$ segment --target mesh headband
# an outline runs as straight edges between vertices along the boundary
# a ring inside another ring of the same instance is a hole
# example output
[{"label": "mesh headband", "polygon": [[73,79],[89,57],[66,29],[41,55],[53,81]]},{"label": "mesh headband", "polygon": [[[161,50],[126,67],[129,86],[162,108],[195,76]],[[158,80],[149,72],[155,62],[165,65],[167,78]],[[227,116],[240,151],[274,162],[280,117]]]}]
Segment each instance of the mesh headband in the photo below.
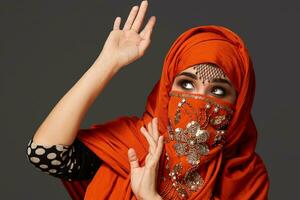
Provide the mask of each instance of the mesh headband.
[{"label": "mesh headband", "polygon": [[203,63],[195,65],[192,68],[196,70],[196,74],[201,81],[202,79],[202,83],[204,83],[206,81],[210,82],[212,79],[221,78],[225,78],[226,76],[222,69],[217,66],[216,64],[210,63]]}]

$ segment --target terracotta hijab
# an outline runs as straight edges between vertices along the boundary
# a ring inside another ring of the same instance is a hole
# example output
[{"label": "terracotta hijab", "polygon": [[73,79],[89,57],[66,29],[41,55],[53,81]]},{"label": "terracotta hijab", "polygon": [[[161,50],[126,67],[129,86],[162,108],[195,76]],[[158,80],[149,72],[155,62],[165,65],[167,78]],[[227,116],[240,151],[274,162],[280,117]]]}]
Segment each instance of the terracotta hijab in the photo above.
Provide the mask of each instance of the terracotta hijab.
[{"label": "terracotta hijab", "polygon": [[[210,175],[205,178],[205,183],[203,187],[188,199],[210,199],[212,194],[214,199],[253,199],[260,200],[268,198],[269,180],[265,165],[255,150],[257,138],[257,131],[251,115],[251,110],[255,92],[255,77],[251,60],[245,44],[239,36],[227,28],[220,26],[208,25],[191,28],[180,35],[172,45],[164,61],[161,77],[154,87],[147,99],[145,111],[141,117],[131,116],[122,116],[114,120],[101,124],[95,124],[87,129],[80,129],[78,137],[81,141],[104,161],[92,180],[84,181],[62,181],[73,199],[135,199],[130,186],[130,168],[127,156],[127,151],[131,146],[135,149],[142,164],[147,154],[148,144],[144,137],[140,132],[140,127],[148,124],[153,117],[158,117],[158,126],[161,134],[166,134],[168,121],[167,116],[169,95],[175,75],[181,71],[195,64],[207,62],[214,63],[221,67],[233,84],[238,93],[234,115],[228,128],[226,142],[222,150],[212,153],[206,173]],[[162,155],[162,161],[166,156]]]}]

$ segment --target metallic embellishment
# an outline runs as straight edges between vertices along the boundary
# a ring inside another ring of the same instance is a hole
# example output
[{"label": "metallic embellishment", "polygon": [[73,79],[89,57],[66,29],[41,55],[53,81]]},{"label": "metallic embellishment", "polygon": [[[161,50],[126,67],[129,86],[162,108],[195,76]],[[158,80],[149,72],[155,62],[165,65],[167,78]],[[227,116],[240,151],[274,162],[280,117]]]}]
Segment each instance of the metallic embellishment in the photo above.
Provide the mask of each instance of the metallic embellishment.
[{"label": "metallic embellishment", "polygon": [[183,130],[182,128],[176,128],[174,132],[170,124],[170,118],[169,120],[168,129],[172,131],[168,135],[175,134],[169,138],[173,138],[176,142],[173,146],[178,156],[187,156],[188,163],[193,164],[191,165],[196,165],[200,163],[200,159],[202,155],[206,155],[209,153],[209,149],[207,144],[205,144],[209,138],[209,132],[206,130],[202,130],[199,123],[196,121],[192,121],[187,124],[186,129]]},{"label": "metallic embellishment", "polygon": [[213,117],[210,120],[210,124],[217,130],[223,130],[227,129],[227,128],[232,117],[232,115],[230,114],[228,115],[221,115]]},{"label": "metallic embellishment", "polygon": [[204,181],[202,177],[200,175],[197,170],[197,168],[193,168],[187,172],[184,178],[184,180],[186,184],[186,185],[189,189],[191,191],[196,191],[201,187],[204,185]]},{"label": "metallic embellishment", "polygon": [[[178,107],[176,111],[174,122],[176,124],[180,121],[181,111],[181,109],[186,102],[186,99],[184,98],[182,98],[181,102],[178,103]],[[190,106],[189,103],[188,105]]]},{"label": "metallic embellishment", "polygon": [[222,116],[216,116],[215,118],[211,119],[211,123],[214,125],[218,125],[222,123],[222,120],[223,122],[226,118],[225,115],[220,115]]},{"label": "metallic embellishment", "polygon": [[195,65],[193,67],[196,71],[195,73],[202,82],[204,84],[205,80],[206,81],[210,82],[212,79],[221,78],[225,78],[226,76],[222,69],[218,67],[218,65],[211,63],[203,63]]},{"label": "metallic embellishment", "polygon": [[219,109],[219,107],[215,107],[214,110],[215,113],[218,113]]},{"label": "metallic embellishment", "polygon": [[186,144],[182,143],[175,143],[174,146],[176,152],[178,156],[181,156],[186,155],[187,149],[188,149]]},{"label": "metallic embellishment", "polygon": [[193,165],[196,165],[200,163],[200,155],[194,150],[190,151],[187,155],[187,157],[188,163],[189,163]]},{"label": "metallic embellishment", "polygon": [[184,185],[180,179],[181,178],[179,178],[182,172],[182,164],[180,163],[176,163],[173,169],[174,170],[169,171],[169,178],[171,179],[172,183],[172,185],[178,193],[180,197],[181,198],[183,199],[187,197],[187,193],[185,189],[184,190]]},{"label": "metallic embellishment", "polygon": [[165,187],[160,193],[163,199],[165,198],[167,194],[171,192],[171,187],[172,188],[177,192],[177,195],[173,193],[174,194],[171,193],[172,197],[172,199],[177,199],[179,196],[179,199],[187,199],[189,196],[189,192],[194,192],[204,185],[204,180],[201,176],[197,170],[198,170],[198,166],[195,166],[190,169],[182,176],[182,163],[180,162],[174,165],[173,169],[171,170],[169,166],[169,157],[167,153],[166,154],[166,158],[167,162],[166,165],[166,169],[168,176],[171,181],[171,185],[167,185],[170,187]]},{"label": "metallic embellishment", "polygon": [[232,114],[233,114],[233,110],[230,108],[229,107],[217,104],[213,101],[209,99],[202,96],[198,96],[192,93],[178,93],[175,91],[171,90],[169,93],[169,96],[172,96],[184,98],[186,97],[188,98],[192,98],[204,100],[210,105],[206,105],[207,110],[208,109],[213,105],[216,107],[218,107],[217,111],[218,113],[219,109],[223,109],[227,111]]},{"label": "metallic embellishment", "polygon": [[[168,132],[167,142],[176,141],[170,145],[172,145],[177,156],[180,157],[184,156],[187,162],[177,161],[180,163],[175,163],[174,167],[170,167],[170,158],[166,152],[166,159],[165,168],[166,172],[162,178],[165,183],[164,188],[159,192],[164,200],[166,196],[170,199],[188,199],[190,192],[195,192],[204,185],[204,180],[201,176],[199,171],[200,161],[204,161],[206,160],[201,158],[208,155],[210,151],[209,146],[209,141],[213,142],[212,146],[223,145],[225,141],[225,130],[233,114],[233,109],[225,105],[220,105],[212,99],[190,93],[177,93],[177,91],[170,91],[169,95],[181,98],[177,105],[174,117],[169,116],[167,128]],[[205,103],[203,108],[194,108],[192,104],[186,99],[189,98],[202,99]],[[182,112],[192,119],[187,123],[185,127],[175,127],[180,122]],[[183,163],[185,168],[187,163],[191,166],[187,171],[183,171]],[[213,127],[215,132],[210,132]],[[166,181],[168,179],[171,181]]]},{"label": "metallic embellishment", "polygon": [[214,147],[218,145],[223,145],[225,142],[225,135],[226,131],[224,130],[217,130],[215,136],[214,141],[212,145]]}]

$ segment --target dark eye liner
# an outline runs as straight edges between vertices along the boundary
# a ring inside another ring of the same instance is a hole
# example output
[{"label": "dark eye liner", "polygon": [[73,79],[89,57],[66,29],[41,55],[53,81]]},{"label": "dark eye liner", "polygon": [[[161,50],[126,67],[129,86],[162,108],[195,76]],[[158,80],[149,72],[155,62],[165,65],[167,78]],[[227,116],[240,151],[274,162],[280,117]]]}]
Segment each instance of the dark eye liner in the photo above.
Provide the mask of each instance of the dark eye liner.
[{"label": "dark eye liner", "polygon": [[[219,97],[225,97],[227,94],[227,90],[222,87],[216,86],[215,85],[212,89],[212,92],[213,94]],[[213,93],[214,89],[215,91],[217,89],[221,89],[223,93],[224,94],[217,94]]]},{"label": "dark eye liner", "polygon": [[[194,86],[193,81],[187,80],[188,79],[183,79],[178,81],[178,86],[179,86],[185,89],[187,89],[189,88],[187,88],[183,86],[183,83],[189,83],[193,85],[194,88]],[[191,89],[189,89],[189,90],[190,90]]]}]

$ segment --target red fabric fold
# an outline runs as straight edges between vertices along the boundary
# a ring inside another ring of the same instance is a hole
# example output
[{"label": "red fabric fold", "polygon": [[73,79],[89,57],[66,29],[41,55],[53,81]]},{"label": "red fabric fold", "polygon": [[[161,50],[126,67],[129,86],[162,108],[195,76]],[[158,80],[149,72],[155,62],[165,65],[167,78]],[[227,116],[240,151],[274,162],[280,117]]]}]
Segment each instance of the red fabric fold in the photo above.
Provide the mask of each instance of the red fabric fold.
[{"label": "red fabric fold", "polygon": [[128,148],[133,147],[136,151],[142,165],[148,150],[148,144],[139,130],[141,126],[146,126],[154,117],[158,117],[158,127],[161,134],[166,134],[168,121],[167,115],[169,98],[168,94],[171,89],[175,75],[181,71],[193,65],[205,62],[215,63],[222,69],[232,82],[238,93],[234,116],[228,129],[226,141],[223,150],[216,152],[208,163],[204,187],[188,199],[210,199],[211,193],[215,199],[251,199],[262,200],[268,198],[269,180],[265,165],[255,150],[257,138],[257,131],[251,115],[251,110],[255,92],[255,77],[252,62],[247,49],[241,38],[235,33],[223,26],[208,25],[190,28],[179,36],[174,42],[164,60],[161,76],[148,96],[144,112],[141,117],[131,116],[123,116],[111,121],[101,124],[96,124],[85,130],[79,130],[78,138],[104,162],[90,182],[64,181],[66,188],[73,199],[118,199],[135,199],[130,187],[130,169],[127,154]]}]

